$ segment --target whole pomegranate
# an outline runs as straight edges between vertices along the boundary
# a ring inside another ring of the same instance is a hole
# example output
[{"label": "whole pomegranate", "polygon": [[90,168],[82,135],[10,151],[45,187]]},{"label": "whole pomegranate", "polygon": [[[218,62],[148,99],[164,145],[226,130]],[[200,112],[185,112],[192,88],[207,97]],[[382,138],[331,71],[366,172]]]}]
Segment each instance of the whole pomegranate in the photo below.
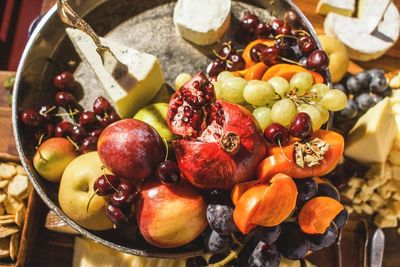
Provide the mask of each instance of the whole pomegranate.
[{"label": "whole pomegranate", "polygon": [[229,189],[237,183],[255,178],[258,165],[266,156],[266,145],[262,133],[250,112],[238,105],[222,101],[216,101],[213,85],[209,81],[202,73],[198,73],[179,90],[173,95],[169,104],[167,122],[173,133],[183,138],[173,141],[173,145],[179,167],[184,177],[194,185],[200,188]]},{"label": "whole pomegranate", "polygon": [[134,119],[124,119],[113,123],[103,130],[99,138],[97,148],[100,158],[106,168],[116,175],[129,180],[137,182],[151,175],[159,163],[163,160],[165,153],[164,145],[158,133],[151,126],[144,122]]}]

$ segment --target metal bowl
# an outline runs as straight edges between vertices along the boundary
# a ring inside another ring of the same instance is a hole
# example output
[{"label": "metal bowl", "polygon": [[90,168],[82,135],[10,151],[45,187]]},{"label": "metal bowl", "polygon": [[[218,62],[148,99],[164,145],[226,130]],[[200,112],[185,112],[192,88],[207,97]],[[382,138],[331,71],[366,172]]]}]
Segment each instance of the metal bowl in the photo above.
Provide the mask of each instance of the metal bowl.
[{"label": "metal bowl", "polygon": [[[24,166],[35,189],[49,208],[55,212],[72,227],[84,236],[109,247],[123,252],[141,256],[171,258],[192,256],[204,253],[204,246],[201,237],[185,246],[173,249],[162,249],[148,245],[140,236],[135,236],[136,231],[133,227],[100,232],[87,230],[81,227],[65,215],[58,204],[58,185],[46,181],[38,175],[32,164],[36,143],[24,129],[18,118],[19,112],[24,108],[48,104],[52,104],[54,91],[52,84],[52,78],[57,72],[67,69],[71,69],[70,61],[80,61],[65,33],[65,27],[59,19],[54,6],[42,19],[31,36],[23,54],[17,73],[13,99],[13,126],[18,152]],[[167,84],[171,85],[174,78],[178,73],[183,72],[195,73],[199,70],[204,70],[209,62],[213,46],[199,47],[189,43],[177,36],[172,21],[174,2],[163,0],[142,1],[136,0],[75,0],[70,1],[75,10],[89,22],[97,33],[107,36],[127,45],[155,55],[159,57],[165,74]],[[285,12],[291,10],[297,15],[303,28],[309,32],[321,49],[321,46],[310,23],[300,11],[290,0],[282,1],[275,1],[250,0],[246,1],[234,1],[233,10],[232,29],[238,23],[236,18],[244,9],[253,11],[259,14],[267,10],[277,17],[282,18]],[[84,93],[80,102],[84,107],[88,107],[94,97],[102,93],[93,75],[87,68],[85,64],[73,67],[75,78],[82,84]],[[222,39],[229,40],[233,31],[231,29]],[[330,82],[330,76],[327,70],[324,74],[326,81]]]}]

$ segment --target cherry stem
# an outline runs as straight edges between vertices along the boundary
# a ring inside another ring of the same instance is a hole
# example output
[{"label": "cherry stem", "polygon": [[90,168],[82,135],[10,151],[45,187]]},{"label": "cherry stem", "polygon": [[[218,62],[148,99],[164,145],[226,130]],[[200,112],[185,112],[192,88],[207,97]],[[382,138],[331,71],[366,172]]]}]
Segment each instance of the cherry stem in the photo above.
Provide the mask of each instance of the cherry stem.
[{"label": "cherry stem", "polygon": [[280,59],[286,62],[300,66],[304,66],[303,65],[296,61],[291,60],[283,57],[279,57]]},{"label": "cherry stem", "polygon": [[310,36],[311,35],[307,32],[303,30],[295,30],[293,31],[297,33],[298,32],[305,34],[306,36]]},{"label": "cherry stem", "polygon": [[289,160],[288,158],[285,154],[283,148],[281,144],[281,140],[279,138],[277,141],[278,145],[280,148],[281,152],[287,161],[291,162],[290,158]]},{"label": "cherry stem", "polygon": [[298,40],[299,38],[295,36],[289,35],[279,34],[281,35],[278,35],[274,38],[290,38]]},{"label": "cherry stem", "polygon": [[90,198],[87,204],[86,211],[87,212],[89,212],[89,207],[92,200],[99,190],[98,189],[95,191],[94,192]]},{"label": "cherry stem", "polygon": [[38,143],[36,147],[37,148],[40,146],[43,140],[45,134],[43,132],[39,138]]},{"label": "cherry stem", "polygon": [[167,142],[165,138],[166,137],[161,136],[162,139],[166,149],[166,152],[164,161],[167,161],[169,154],[169,147]]},{"label": "cherry stem", "polygon": [[79,150],[79,146],[68,136],[66,136],[66,137],[70,143],[74,146],[76,150]]},{"label": "cherry stem", "polygon": [[232,50],[231,42],[230,41],[226,43],[223,44],[226,44],[228,47],[229,51],[228,55],[224,56],[219,55],[218,52],[217,53],[214,49],[213,51],[214,55],[221,60],[227,60],[228,56]]},{"label": "cherry stem", "polygon": [[109,181],[105,172],[106,169],[104,165],[102,167],[103,172],[103,176],[107,182],[116,192],[120,193],[120,191],[112,185],[113,184]]},{"label": "cherry stem", "polygon": [[54,110],[55,108],[56,110],[56,106],[52,106],[52,107],[48,109],[48,110],[44,112],[40,111],[39,114],[43,116],[44,115],[45,115],[50,112]]}]

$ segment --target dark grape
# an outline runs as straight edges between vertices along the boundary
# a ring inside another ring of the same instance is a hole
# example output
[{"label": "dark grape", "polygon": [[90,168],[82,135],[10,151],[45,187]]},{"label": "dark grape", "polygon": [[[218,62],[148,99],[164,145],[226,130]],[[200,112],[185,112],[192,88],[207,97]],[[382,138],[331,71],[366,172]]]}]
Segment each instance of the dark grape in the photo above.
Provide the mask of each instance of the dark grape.
[{"label": "dark grape", "polygon": [[297,207],[299,208],[303,206],[306,202],[312,198],[317,195],[318,190],[318,186],[316,182],[311,178],[306,178],[302,179],[297,179],[293,180],[295,181],[298,192],[296,203]]},{"label": "dark grape", "polygon": [[221,72],[226,70],[226,61],[224,61],[220,59],[216,58],[218,59],[216,59],[208,65],[207,70],[206,70],[209,77],[213,77],[218,75]]},{"label": "dark grape", "polygon": [[333,186],[327,183],[319,183],[318,185],[318,189],[317,196],[324,196],[332,198],[338,200],[336,201],[340,201],[340,196],[338,190]]},{"label": "dark grape", "polygon": [[106,214],[107,216],[110,220],[112,222],[116,225],[120,225],[128,222],[129,217],[125,215],[121,208],[115,206],[111,204],[108,204],[106,207]]},{"label": "dark grape", "polygon": [[336,227],[335,223],[331,223],[331,224],[325,232],[326,233],[321,234],[307,235],[308,240],[315,245],[319,247],[325,248],[330,246],[335,242],[337,238],[338,232],[337,225]]},{"label": "dark grape", "polygon": [[346,83],[349,93],[354,94],[358,94],[362,92],[364,88],[365,89],[366,89],[363,84],[364,83],[355,76],[353,76],[349,78]]},{"label": "dark grape", "polygon": [[346,94],[348,94],[349,93],[346,87],[342,84],[340,83],[336,83],[338,84],[334,84],[333,88],[334,86],[334,88],[339,90],[345,93]]},{"label": "dark grape", "polygon": [[282,125],[278,123],[272,123],[265,129],[264,134],[264,136],[269,143],[276,145],[280,145],[282,146],[287,144],[290,140],[290,133],[288,129]]},{"label": "dark grape", "polygon": [[251,267],[278,267],[279,265],[280,259],[280,255],[275,245],[274,244],[270,245],[260,241],[252,252],[248,261],[248,266]]},{"label": "dark grape", "polygon": [[42,124],[44,119],[42,118],[44,117],[40,116],[39,112],[34,109],[34,108],[24,110],[21,114],[21,119],[24,124],[28,126],[32,126],[34,127],[38,126]]},{"label": "dark grape", "polygon": [[164,184],[176,184],[180,181],[181,177],[181,174],[179,169],[177,163],[174,162],[170,160],[166,160],[158,165],[156,171],[155,176],[158,180]]},{"label": "dark grape", "polygon": [[381,91],[379,95],[382,97],[391,96],[393,92],[393,89],[389,86],[387,86],[385,90]]},{"label": "dark grape", "polygon": [[349,214],[346,208],[344,208],[333,220],[339,230],[340,229],[344,227],[344,226],[347,222],[349,218]]},{"label": "dark grape", "polygon": [[346,119],[353,119],[357,117],[358,115],[358,110],[357,103],[352,99],[348,99],[348,101],[345,108],[340,111],[339,112],[340,117]]},{"label": "dark grape", "polygon": [[278,248],[282,255],[287,258],[292,260],[296,260],[301,259],[305,257],[310,247],[310,243],[302,232],[298,224],[293,222],[288,223],[284,223],[281,225],[282,229],[282,232],[277,242]]},{"label": "dark grape", "polygon": [[388,86],[387,80],[384,74],[384,72],[383,70],[373,69],[371,70],[368,71],[368,72],[371,78],[369,86],[369,88],[371,92],[376,94],[380,94],[385,91],[385,90]]},{"label": "dark grape", "polygon": [[359,72],[361,73],[357,73],[354,77],[361,83],[361,87],[364,89],[367,89],[371,80],[371,75],[367,72]]},{"label": "dark grape", "polygon": [[281,228],[280,225],[276,225],[278,226],[269,227],[257,226],[254,231],[254,238],[267,244],[271,244],[275,242],[278,239],[281,232]]},{"label": "dark grape", "polygon": [[203,258],[205,257],[200,256],[196,256],[196,257],[187,258],[185,263],[185,267],[203,267],[207,266],[207,261]]},{"label": "dark grape", "polygon": [[315,252],[320,250],[324,248],[322,247],[317,245],[311,242],[310,243],[310,251]]},{"label": "dark grape", "polygon": [[95,181],[94,186],[93,184],[93,189],[96,193],[96,194],[100,196],[104,196],[109,195],[115,192],[115,188],[117,188],[120,183],[120,179],[117,176],[109,174],[104,174],[106,175],[99,176]]},{"label": "dark grape", "polygon": [[228,249],[232,242],[232,238],[230,235],[224,236],[220,235],[216,232],[214,231],[213,230],[206,240],[206,246],[208,250],[214,253],[218,253],[224,251]]},{"label": "dark grape", "polygon": [[218,233],[222,235],[229,235],[233,233],[233,232],[237,230],[236,226],[233,220],[233,210],[234,210],[233,206],[227,203],[210,203],[207,208],[207,219],[211,228]]},{"label": "dark grape", "polygon": [[228,58],[226,64],[226,68],[228,71],[232,71],[241,70],[245,68],[245,64],[246,64],[244,59],[241,55],[235,54],[231,54]]},{"label": "dark grape", "polygon": [[366,93],[363,93],[361,94],[355,98],[357,105],[358,109],[364,112],[371,108],[374,104],[374,100],[370,94]]}]

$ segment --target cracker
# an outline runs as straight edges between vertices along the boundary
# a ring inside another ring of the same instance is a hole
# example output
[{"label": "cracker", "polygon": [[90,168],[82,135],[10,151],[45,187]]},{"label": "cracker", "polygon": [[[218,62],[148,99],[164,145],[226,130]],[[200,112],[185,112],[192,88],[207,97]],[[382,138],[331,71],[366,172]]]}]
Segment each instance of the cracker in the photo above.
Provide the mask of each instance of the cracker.
[{"label": "cracker", "polygon": [[22,201],[18,199],[11,196],[10,196],[3,202],[5,207],[8,214],[15,214],[24,207],[24,205]]},{"label": "cracker", "polygon": [[3,203],[7,198],[7,194],[2,191],[0,191],[0,203]]},{"label": "cracker", "polygon": [[16,169],[17,174],[26,175],[27,175],[27,174],[24,168],[22,167],[24,166],[18,165],[17,164]]},{"label": "cracker", "polygon": [[9,183],[9,180],[0,180],[0,189],[2,189],[6,187]]},{"label": "cracker", "polygon": [[3,238],[10,236],[18,232],[19,230],[19,228],[15,226],[0,226],[0,239]]},{"label": "cracker", "polygon": [[5,214],[5,209],[3,205],[1,203],[0,205],[0,216]]},{"label": "cracker", "polygon": [[26,193],[28,190],[28,178],[27,176],[18,174],[12,179],[7,188],[7,192],[9,196],[10,195],[19,199],[23,196],[27,194]]},{"label": "cracker", "polygon": [[9,244],[10,258],[11,256],[12,260],[15,260],[17,256],[19,247],[19,233],[15,233],[17,234],[13,234],[10,239]]},{"label": "cracker", "polygon": [[10,238],[2,238],[4,239],[0,239],[0,258],[5,258],[10,256]]},{"label": "cracker", "polygon": [[26,213],[26,210],[24,206],[23,208],[16,213],[14,221],[18,226],[22,227],[22,225],[24,221]]},{"label": "cracker", "polygon": [[0,163],[0,179],[9,179],[13,178],[16,174],[17,173],[16,170],[15,166],[12,165],[7,163]]}]

